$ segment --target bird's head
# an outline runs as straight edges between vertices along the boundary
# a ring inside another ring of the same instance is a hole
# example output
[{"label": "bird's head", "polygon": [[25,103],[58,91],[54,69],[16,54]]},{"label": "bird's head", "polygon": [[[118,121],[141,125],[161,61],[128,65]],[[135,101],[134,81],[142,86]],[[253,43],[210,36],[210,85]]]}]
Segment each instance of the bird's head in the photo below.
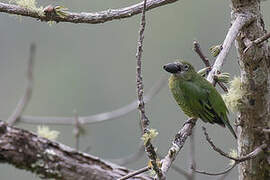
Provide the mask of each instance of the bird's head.
[{"label": "bird's head", "polygon": [[169,63],[163,66],[163,69],[172,74],[176,77],[182,78],[187,80],[191,79],[193,74],[194,74],[195,70],[193,66],[189,63],[185,61],[181,60],[179,60],[179,61],[171,63]]}]

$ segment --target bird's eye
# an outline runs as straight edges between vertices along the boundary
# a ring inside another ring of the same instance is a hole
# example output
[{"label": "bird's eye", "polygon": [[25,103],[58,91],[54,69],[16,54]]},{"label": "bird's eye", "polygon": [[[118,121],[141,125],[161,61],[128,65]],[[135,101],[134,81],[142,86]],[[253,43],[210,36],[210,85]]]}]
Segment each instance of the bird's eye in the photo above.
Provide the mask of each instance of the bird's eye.
[{"label": "bird's eye", "polygon": [[184,66],[185,71],[186,69],[187,71],[189,67],[186,63]]}]

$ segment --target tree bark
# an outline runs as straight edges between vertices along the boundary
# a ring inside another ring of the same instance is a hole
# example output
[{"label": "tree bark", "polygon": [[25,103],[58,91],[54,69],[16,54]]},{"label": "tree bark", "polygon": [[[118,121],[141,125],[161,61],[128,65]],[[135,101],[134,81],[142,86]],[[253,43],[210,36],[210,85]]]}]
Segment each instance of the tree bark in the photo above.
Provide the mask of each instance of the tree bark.
[{"label": "tree bark", "polygon": [[241,100],[242,104],[240,110],[237,124],[238,126],[237,130],[238,134],[238,150],[240,156],[247,154],[257,147],[264,143],[268,145],[267,149],[264,154],[256,158],[241,163],[239,167],[239,180],[265,180],[270,179],[270,159],[269,155],[270,145],[270,140],[269,133],[263,133],[262,129],[269,128],[270,124],[269,122],[270,116],[270,70],[269,72],[270,60],[269,47],[266,41],[258,45],[254,45],[245,52],[244,51],[254,40],[266,34],[266,32],[260,8],[260,0],[232,0],[232,21],[234,21],[238,14],[242,14],[255,17],[253,22],[243,27],[238,35],[235,43],[238,54],[238,61],[241,72],[241,87],[244,92],[244,95]]},{"label": "tree bark", "polygon": [[[125,168],[85,153],[79,152],[62,144],[40,137],[28,131],[13,127],[8,125],[2,121],[0,121],[0,163],[8,163],[13,165],[17,168],[23,169],[38,174],[40,177],[45,178],[72,180],[76,179],[81,180],[110,180],[119,178],[130,173],[131,171]],[[151,180],[154,179],[144,175],[138,175],[136,176],[129,179]]]}]

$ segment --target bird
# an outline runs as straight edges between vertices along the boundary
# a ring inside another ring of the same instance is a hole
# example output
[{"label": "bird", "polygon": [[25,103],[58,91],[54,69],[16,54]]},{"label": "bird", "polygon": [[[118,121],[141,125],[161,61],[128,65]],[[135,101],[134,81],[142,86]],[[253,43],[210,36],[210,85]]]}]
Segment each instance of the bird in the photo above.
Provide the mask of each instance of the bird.
[{"label": "bird", "polygon": [[188,117],[193,118],[199,118],[206,123],[217,124],[223,127],[227,127],[237,140],[237,136],[229,122],[228,115],[229,112],[223,99],[219,93],[213,85],[203,77],[195,71],[194,67],[188,62],[183,60],[178,60],[178,61],[164,65],[163,69],[171,74],[169,81],[169,88],[175,100],[182,110]]}]

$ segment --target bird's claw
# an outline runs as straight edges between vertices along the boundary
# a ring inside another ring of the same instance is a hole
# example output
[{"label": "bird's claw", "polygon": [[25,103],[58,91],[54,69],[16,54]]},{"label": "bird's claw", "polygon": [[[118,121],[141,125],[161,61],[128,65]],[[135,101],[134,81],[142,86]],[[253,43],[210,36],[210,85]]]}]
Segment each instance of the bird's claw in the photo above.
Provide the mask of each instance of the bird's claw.
[{"label": "bird's claw", "polygon": [[195,118],[189,118],[188,120],[184,122],[183,127],[188,124],[194,124],[195,122],[194,123]]}]

